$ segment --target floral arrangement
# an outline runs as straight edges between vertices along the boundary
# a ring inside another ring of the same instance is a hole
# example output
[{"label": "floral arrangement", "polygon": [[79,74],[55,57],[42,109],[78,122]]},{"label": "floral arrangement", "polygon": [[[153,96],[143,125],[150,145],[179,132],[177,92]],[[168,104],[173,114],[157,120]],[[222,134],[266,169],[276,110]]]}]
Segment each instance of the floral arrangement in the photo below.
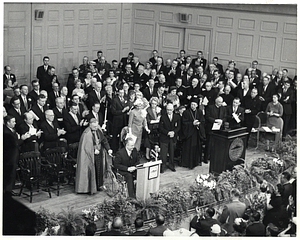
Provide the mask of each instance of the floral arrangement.
[{"label": "floral arrangement", "polygon": [[55,213],[50,213],[50,211],[44,208],[40,207],[40,208],[36,213],[36,230],[37,234],[40,234],[46,230],[46,235],[53,235],[55,234],[54,227],[58,226],[59,223]]},{"label": "floral arrangement", "polygon": [[95,206],[91,208],[90,208],[87,210],[82,210],[82,216],[85,221],[89,224],[93,223],[97,221],[99,219],[97,215],[98,215],[98,210]]},{"label": "floral arrangement", "polygon": [[204,175],[204,174],[199,175],[198,173],[196,180],[196,182],[199,186],[199,184],[204,186],[202,187],[207,187],[211,190],[215,188],[216,186],[216,182],[214,177],[212,174],[208,174]]}]

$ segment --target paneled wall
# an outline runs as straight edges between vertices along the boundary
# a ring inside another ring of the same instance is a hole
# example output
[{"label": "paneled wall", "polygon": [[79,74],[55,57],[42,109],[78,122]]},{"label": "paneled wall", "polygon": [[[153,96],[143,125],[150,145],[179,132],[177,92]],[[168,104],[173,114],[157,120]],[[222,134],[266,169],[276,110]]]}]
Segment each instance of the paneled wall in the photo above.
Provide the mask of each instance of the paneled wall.
[{"label": "paneled wall", "polygon": [[[79,66],[82,62],[83,56],[87,56],[91,59],[95,59],[98,50],[102,50],[110,63],[114,59],[119,60],[122,55],[130,51],[131,39],[131,4],[124,4],[120,3],[110,4],[65,4],[26,3],[22,4],[5,4],[5,27],[6,37],[4,43],[9,46],[4,48],[4,64],[10,64],[21,82],[29,82],[36,77],[36,70],[38,66],[42,64],[42,58],[46,55],[50,57],[50,65],[56,66],[56,71],[60,81],[64,82],[74,66]],[[44,11],[43,19],[39,20],[35,20],[35,10]]]},{"label": "paneled wall", "polygon": [[[189,7],[160,4],[133,4],[133,16],[132,47],[135,54],[139,55],[142,61],[146,61],[151,55],[152,49],[158,49],[160,54],[166,57],[176,57],[180,49],[185,49],[188,54],[195,55],[197,50],[202,50],[206,58],[210,61],[214,56],[218,56],[220,62],[227,67],[228,60],[235,60],[240,71],[244,72],[254,59],[258,60],[260,69],[264,72],[270,73],[275,66],[280,69],[287,68],[290,76],[296,75],[297,59],[297,21],[296,16],[280,14],[261,13],[257,13],[249,11],[233,11],[226,9],[203,8]],[[179,20],[179,13],[184,13],[188,14],[189,23],[181,23]]]}]

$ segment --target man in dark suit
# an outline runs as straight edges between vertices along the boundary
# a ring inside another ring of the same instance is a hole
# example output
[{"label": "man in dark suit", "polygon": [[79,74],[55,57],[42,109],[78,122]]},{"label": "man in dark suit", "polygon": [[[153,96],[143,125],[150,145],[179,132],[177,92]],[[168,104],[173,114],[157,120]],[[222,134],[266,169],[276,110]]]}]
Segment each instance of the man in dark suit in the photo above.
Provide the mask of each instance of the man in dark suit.
[{"label": "man in dark suit", "polygon": [[191,68],[187,69],[187,73],[182,77],[182,85],[186,88],[188,88],[191,84],[192,80],[194,76],[193,77],[194,73],[194,69],[190,67]]},{"label": "man in dark suit", "polygon": [[141,90],[144,90],[146,87],[146,85],[149,79],[149,76],[148,75],[144,73],[144,67],[143,65],[139,65],[138,70],[137,68],[137,72],[134,76],[134,83],[139,83],[141,86]]},{"label": "man in dark suit", "polygon": [[269,76],[265,76],[263,79],[263,80],[262,84],[259,85],[258,90],[259,99],[260,99],[262,103],[261,104],[261,110],[264,111],[265,111],[268,104],[272,101],[272,97],[275,92],[275,86],[270,82],[270,78]]},{"label": "man in dark suit", "polygon": [[24,107],[21,107],[20,99],[16,96],[14,96],[13,98],[12,96],[11,102],[10,100],[12,106],[13,107],[8,110],[8,115],[10,115],[15,118],[15,123],[16,121],[15,129],[16,127],[17,132],[19,132],[19,128],[22,123],[24,122],[23,117],[23,115],[25,112],[26,111]]},{"label": "man in dark suit", "polygon": [[206,69],[207,60],[205,58],[204,60],[203,53],[202,51],[198,51],[197,54],[197,58],[194,58],[192,61],[192,63],[194,66],[199,65],[203,67],[203,69]]},{"label": "man in dark suit", "polygon": [[249,78],[246,74],[243,78],[243,80],[241,84],[241,90],[240,88],[237,92],[237,97],[241,99],[241,106],[244,107],[244,100],[246,96],[250,96],[251,92],[250,88],[249,87]]},{"label": "man in dark suit", "polygon": [[177,94],[178,95],[181,105],[183,105],[187,104],[186,97],[186,89],[182,84],[183,80],[181,78],[177,78],[175,83],[176,85],[175,84],[177,91],[176,95]]},{"label": "man in dark suit", "polygon": [[163,236],[163,233],[168,229],[166,228],[168,227],[164,226],[165,218],[163,215],[159,214],[156,217],[156,224],[157,226],[153,228],[152,228],[149,230],[150,236]]},{"label": "man in dark suit", "polygon": [[246,146],[248,146],[249,135],[250,135],[253,126],[254,126],[256,115],[260,110],[261,108],[261,102],[258,96],[258,90],[255,88],[251,90],[251,92],[250,96],[246,96],[244,99],[244,106],[243,106],[245,110],[244,120],[244,124],[247,128],[247,132],[249,133],[247,136],[247,142]]},{"label": "man in dark suit", "polygon": [[158,57],[157,60],[157,64],[155,68],[158,75],[160,74],[164,74],[165,70],[165,67],[163,65],[163,59],[162,57]]},{"label": "man in dark suit", "polygon": [[178,77],[180,77],[180,69],[178,67],[178,62],[177,60],[173,60],[172,63],[170,70],[168,72],[164,72],[167,74],[165,74],[168,87],[169,86],[175,86],[175,82]]},{"label": "man in dark suit", "polygon": [[133,89],[134,81],[134,73],[132,69],[132,65],[130,64],[126,64],[125,69],[125,71],[121,74],[120,79],[123,83],[128,83],[128,85],[129,85],[131,89]]},{"label": "man in dark suit", "polygon": [[83,63],[79,66],[78,70],[79,68],[79,76],[85,78],[87,73],[90,69],[89,58],[86,56],[83,57]]},{"label": "man in dark suit", "polygon": [[104,56],[101,56],[99,60],[100,61],[96,63],[96,68],[97,68],[99,72],[104,69],[105,69],[106,77],[105,75],[104,79],[107,77],[108,73],[109,69],[110,71],[111,66],[106,60]]},{"label": "man in dark suit", "polygon": [[143,94],[145,98],[149,101],[154,94],[154,93],[158,90],[154,88],[155,83],[154,80],[155,79],[149,79],[148,82],[148,86],[144,89]]},{"label": "man in dark suit", "polygon": [[100,236],[127,236],[126,234],[122,233],[121,234],[121,229],[123,226],[123,222],[121,218],[122,217],[115,217],[113,221],[111,227],[113,228],[109,231],[108,231],[100,233]]},{"label": "man in dark suit", "polygon": [[218,63],[218,57],[214,57],[213,59],[213,63],[219,71],[221,75],[221,77],[224,73],[223,66],[222,65]]},{"label": "man in dark suit", "polygon": [[100,59],[103,55],[103,51],[99,50],[98,52],[97,50],[97,59],[95,59],[92,61],[96,64],[100,62]]},{"label": "man in dark suit", "polygon": [[162,164],[161,169],[161,173],[163,173],[166,167],[167,159],[167,154],[169,154],[169,163],[168,167],[169,167],[171,171],[176,171],[174,165],[174,152],[176,144],[177,138],[178,133],[181,127],[181,121],[180,116],[174,113],[174,107],[172,103],[168,103],[166,107],[166,112],[162,114],[161,119],[160,117],[159,127],[160,135],[159,139],[161,151]]},{"label": "man in dark suit", "polygon": [[218,96],[215,100],[215,104],[211,105],[208,105],[206,109],[206,113],[205,117],[206,121],[205,127],[207,140],[205,146],[205,150],[204,163],[208,163],[208,161],[210,158],[210,153],[212,146],[211,139],[210,141],[210,136],[212,132],[212,128],[214,123],[221,125],[226,121],[226,109],[223,105],[222,107],[223,101],[222,97]]},{"label": "man in dark suit", "polygon": [[253,221],[247,226],[246,231],[246,236],[250,236],[252,237],[256,236],[265,237],[266,235],[266,228],[263,223],[260,222],[260,220],[261,216],[259,212],[254,212],[252,215]]},{"label": "man in dark suit", "polygon": [[215,224],[221,225],[219,221],[218,220],[213,218],[215,214],[215,209],[210,207],[208,207],[205,211],[205,212],[204,216],[202,216],[200,208],[197,205],[196,209],[196,212],[197,214],[192,220],[190,223],[190,228],[194,228],[199,236],[211,236],[211,227]]},{"label": "man in dark suit", "polygon": [[32,84],[32,89],[33,87],[32,92],[31,90],[28,94],[28,97],[30,97],[32,101],[32,104],[35,104],[37,101],[38,97],[40,93],[40,87],[39,82],[38,80],[34,80],[30,83]]},{"label": "man in dark suit", "polygon": [[250,89],[257,88],[258,88],[260,84],[260,80],[257,75],[256,72],[257,71],[253,69],[252,71],[251,69],[251,75],[249,79],[249,87]]},{"label": "man in dark suit", "polygon": [[64,119],[65,116],[68,112],[66,108],[64,106],[64,99],[60,97],[59,97],[55,99],[55,102],[56,106],[52,109],[54,113],[55,117],[55,120],[53,121],[57,121],[58,124],[61,129],[65,128]]},{"label": "man in dark suit", "polygon": [[45,121],[45,112],[48,108],[46,104],[47,99],[45,95],[41,94],[39,96],[36,104],[32,106],[30,113],[31,112],[32,112],[35,118],[35,120],[38,126],[40,127],[42,122]]},{"label": "man in dark suit", "polygon": [[53,83],[52,86],[52,91],[48,92],[48,98],[50,106],[48,107],[51,109],[55,107],[55,102],[56,98],[60,96],[59,86],[58,83]]},{"label": "man in dark suit", "polygon": [[133,52],[129,52],[128,55],[128,57],[124,57],[120,60],[119,67],[120,68],[121,68],[123,73],[127,72],[126,71],[125,67],[126,67],[127,64],[130,64],[132,69],[134,66],[133,62],[134,54]]},{"label": "man in dark suit", "polygon": [[24,107],[27,112],[31,107],[33,103],[32,99],[28,96],[28,86],[24,84],[20,86],[20,93],[21,93],[19,97],[21,105],[21,107]]},{"label": "man in dark suit", "polygon": [[92,109],[86,117],[86,118],[88,122],[93,118],[97,119],[98,122],[101,127],[103,124],[103,115],[100,111],[100,102],[95,102],[92,107]]},{"label": "man in dark suit", "polygon": [[215,103],[216,97],[217,99],[218,94],[216,90],[212,88],[212,83],[208,81],[205,84],[205,90],[203,91],[202,92],[203,97],[207,99],[208,101],[208,105],[214,105]]},{"label": "man in dark suit", "polygon": [[42,132],[38,127],[36,123],[34,123],[34,118],[33,114],[29,112],[25,112],[24,115],[24,124],[23,122],[20,126],[20,135],[25,135],[23,134],[29,133],[29,134],[28,138],[24,139],[23,143],[21,146],[21,152],[27,152],[34,151],[36,150],[38,145],[40,142],[39,140],[41,136]]},{"label": "man in dark suit", "polygon": [[58,124],[54,119],[55,116],[54,115],[53,110],[46,110],[45,113],[45,118],[46,120],[42,122],[40,127],[43,133],[42,134],[42,138],[44,143],[43,148],[45,150],[48,148],[53,148],[58,146],[59,139],[66,133],[66,131],[62,129],[60,129]]},{"label": "man in dark suit", "polygon": [[291,174],[288,172],[286,171],[281,174],[281,176],[280,180],[282,187],[282,189],[280,193],[282,198],[282,204],[286,207],[288,206],[289,202],[289,198],[293,193],[293,187],[291,183],[289,182],[291,178]]},{"label": "man in dark suit", "polygon": [[95,85],[94,90],[89,93],[88,96],[86,103],[89,110],[91,110],[95,102],[97,102],[101,103],[105,101],[104,97],[106,92],[102,91],[102,83],[100,82],[96,82]]},{"label": "man in dark suit", "polygon": [[142,230],[140,229],[144,226],[144,222],[142,218],[138,217],[135,220],[134,224],[135,226],[136,231],[132,234],[130,235],[133,236],[148,236],[148,232],[144,230]]},{"label": "man in dark suit", "polygon": [[125,140],[125,147],[119,150],[116,154],[113,164],[115,168],[119,170],[119,173],[123,175],[125,177],[127,184],[129,197],[134,198],[135,198],[135,196],[134,185],[133,180],[136,175],[136,166],[139,162],[138,154],[136,148],[134,147],[135,141],[131,138],[129,138]]},{"label": "man in dark suit", "polygon": [[165,85],[162,84],[158,84],[157,90],[153,95],[153,96],[158,98],[158,106],[162,108],[163,108],[166,101],[166,95],[164,91],[165,91]]},{"label": "man in dark suit", "polygon": [[136,56],[134,56],[133,59],[132,72],[133,70],[134,74],[136,74],[140,65],[144,65],[138,60],[140,59]]},{"label": "man in dark suit", "polygon": [[129,111],[129,107],[126,102],[124,98],[124,90],[120,89],[118,92],[116,97],[112,100],[111,107],[112,112],[113,116],[113,126],[114,126],[112,130],[112,148],[115,153],[119,148],[119,142],[118,135],[120,134],[123,127],[127,126],[127,112]]},{"label": "man in dark suit", "polygon": [[66,84],[68,91],[68,97],[71,97],[72,93],[75,88],[75,81],[80,80],[82,82],[83,82],[83,78],[79,77],[79,70],[77,68],[73,68],[72,70],[72,74],[69,74],[69,76],[67,82],[67,86]]},{"label": "man in dark suit", "polygon": [[244,116],[244,109],[241,107],[240,106],[241,102],[239,98],[234,98],[232,105],[228,106],[227,109],[227,122],[229,122],[229,125],[230,129],[234,129],[243,126]]},{"label": "man in dark suit", "polygon": [[4,68],[5,73],[3,75],[3,80],[4,88],[8,87],[7,86],[7,81],[10,80],[12,81],[12,86],[15,87],[19,84],[18,83],[16,79],[16,76],[15,75],[11,73],[11,67],[7,65]]},{"label": "man in dark suit", "polygon": [[152,56],[149,60],[149,62],[153,63],[152,64],[152,69],[155,69],[157,64],[158,52],[157,50],[153,50],[152,52]]},{"label": "man in dark suit", "polygon": [[48,56],[44,56],[43,59],[43,65],[38,67],[36,76],[39,80],[40,85],[41,89],[42,90],[46,90],[45,86],[47,85],[47,84],[48,72],[51,66],[50,67],[49,62],[50,58]]},{"label": "man in dark suit", "polygon": [[84,127],[88,125],[88,122],[84,119],[82,119],[80,115],[78,113],[78,106],[76,103],[72,102],[71,101],[70,108],[70,112],[65,115],[64,120],[65,127],[66,133],[66,137],[68,144],[79,142],[81,135],[82,131],[82,127]]},{"label": "man in dark suit", "polygon": [[[251,69],[256,71],[256,74],[259,79],[261,78],[261,70],[257,69],[258,62],[259,61],[256,60],[252,61],[252,65]],[[246,69],[245,74],[245,76],[248,72],[248,69]]]},{"label": "man in dark suit", "polygon": [[233,231],[233,225],[235,218],[241,218],[243,215],[245,211],[246,207],[245,203],[243,203],[239,201],[240,194],[239,190],[234,188],[235,189],[232,189],[230,193],[232,201],[231,203],[225,205],[225,209],[224,207],[222,214],[219,216],[219,220],[221,224],[227,223],[229,225],[228,226],[227,230],[230,235]]},{"label": "man in dark suit", "polygon": [[8,194],[11,195],[13,188],[15,184],[16,172],[19,156],[19,147],[22,143],[22,140],[16,132],[15,130],[16,120],[13,116],[9,115],[8,115],[4,118],[3,135],[3,181],[4,185],[3,187],[3,191]]}]

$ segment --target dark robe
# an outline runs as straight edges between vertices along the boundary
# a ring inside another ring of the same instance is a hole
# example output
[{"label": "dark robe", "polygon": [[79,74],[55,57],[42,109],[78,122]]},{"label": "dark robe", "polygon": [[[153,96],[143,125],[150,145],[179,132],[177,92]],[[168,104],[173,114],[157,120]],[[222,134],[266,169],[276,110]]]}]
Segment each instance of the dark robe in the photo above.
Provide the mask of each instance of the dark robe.
[{"label": "dark robe", "polygon": [[[102,184],[103,182],[103,174],[100,176],[96,174],[100,171],[96,171],[95,165],[96,165],[95,161],[104,160],[103,157],[101,160],[98,155],[96,158],[94,152],[96,147],[95,143],[93,134],[90,127],[86,128],[81,137],[79,144],[77,159],[77,167],[75,188],[75,192],[80,193],[89,193],[93,194],[97,192],[97,176],[98,178],[102,177]],[[99,155],[102,156],[101,145],[103,144],[108,151],[110,148],[106,139],[101,131],[97,129],[98,140],[99,138],[99,144],[97,147],[100,151]],[[102,161],[102,164],[105,164],[105,161]],[[105,168],[103,166],[103,171]]]},{"label": "dark robe", "polygon": [[[185,167],[192,169],[197,166],[201,162],[202,150],[201,138],[205,138],[205,132],[204,128],[205,120],[202,111],[201,111],[197,109],[196,110],[195,112],[190,109],[188,109],[183,113],[182,120],[182,127],[184,138],[183,142],[182,161],[182,166]],[[194,120],[199,120],[200,122],[200,126],[198,127],[193,125]]]}]

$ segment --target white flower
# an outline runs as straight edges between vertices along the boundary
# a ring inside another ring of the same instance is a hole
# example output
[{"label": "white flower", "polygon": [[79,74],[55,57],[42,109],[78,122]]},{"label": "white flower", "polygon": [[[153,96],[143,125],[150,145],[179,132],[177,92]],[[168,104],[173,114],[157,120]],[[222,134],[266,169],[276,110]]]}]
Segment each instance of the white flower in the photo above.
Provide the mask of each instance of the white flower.
[{"label": "white flower", "polygon": [[201,179],[199,173],[196,178],[196,182],[199,183],[200,183]]},{"label": "white flower", "polygon": [[88,210],[84,209],[86,210],[82,210],[82,212],[86,215],[88,215],[90,213],[90,209]]},{"label": "white flower", "polygon": [[95,222],[96,220],[97,222],[98,218],[95,214],[94,219]]}]

